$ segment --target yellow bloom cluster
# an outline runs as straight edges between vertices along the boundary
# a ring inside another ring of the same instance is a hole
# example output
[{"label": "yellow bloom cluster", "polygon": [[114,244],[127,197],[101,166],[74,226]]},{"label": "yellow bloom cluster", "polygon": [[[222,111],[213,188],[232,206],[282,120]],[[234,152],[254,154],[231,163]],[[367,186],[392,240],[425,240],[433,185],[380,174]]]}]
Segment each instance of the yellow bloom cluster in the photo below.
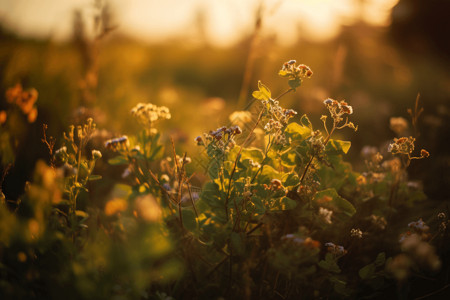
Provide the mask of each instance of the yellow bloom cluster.
[{"label": "yellow bloom cluster", "polygon": [[131,114],[135,117],[139,123],[145,127],[151,127],[157,121],[163,119],[170,119],[171,115],[169,109],[164,106],[159,106],[149,103],[143,104],[145,103],[139,103],[131,110]]}]

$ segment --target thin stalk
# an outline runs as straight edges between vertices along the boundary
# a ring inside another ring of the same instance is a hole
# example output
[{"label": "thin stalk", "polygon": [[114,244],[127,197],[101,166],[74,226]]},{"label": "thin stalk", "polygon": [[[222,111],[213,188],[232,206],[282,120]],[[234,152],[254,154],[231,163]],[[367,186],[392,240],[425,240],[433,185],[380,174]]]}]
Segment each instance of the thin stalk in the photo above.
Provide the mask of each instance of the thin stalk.
[{"label": "thin stalk", "polygon": [[[313,160],[315,157],[316,153],[313,153],[311,156],[310,160],[309,160],[301,177],[299,185],[301,185],[302,184],[304,179],[306,176],[307,172],[311,165]],[[331,137],[331,136],[336,128],[336,124],[333,124],[333,128],[332,128],[324,142],[324,146],[326,146],[329,141]]]},{"label": "thin stalk", "polygon": [[[240,158],[240,156],[244,146],[246,145],[252,134],[258,125],[262,118],[265,108],[263,108],[260,113],[256,122],[244,141],[236,157],[230,177],[229,183],[228,186],[228,190],[226,200],[225,202],[228,203],[231,191],[231,185],[235,171],[236,171],[237,163]],[[273,100],[277,100],[292,91],[294,91],[294,89],[290,88],[287,90]]]},{"label": "thin stalk", "polygon": [[287,94],[292,91],[294,91],[294,89],[290,88],[284,92],[274,99],[273,99],[274,101],[278,100]]}]

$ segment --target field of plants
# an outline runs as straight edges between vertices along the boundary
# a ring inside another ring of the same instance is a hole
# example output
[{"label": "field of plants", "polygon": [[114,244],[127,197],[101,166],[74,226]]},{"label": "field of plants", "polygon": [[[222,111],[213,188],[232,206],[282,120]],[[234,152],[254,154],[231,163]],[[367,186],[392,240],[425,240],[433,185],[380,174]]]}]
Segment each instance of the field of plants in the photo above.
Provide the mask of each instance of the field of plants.
[{"label": "field of plants", "polygon": [[105,18],[93,28],[94,37],[87,35],[82,19],[75,14],[73,39],[66,43],[20,37],[4,28],[0,32],[0,299],[414,299],[448,299],[450,292],[450,209],[447,189],[450,183],[450,153],[448,145],[450,122],[448,57],[436,50],[419,48],[406,49],[391,40],[399,26],[388,31],[363,24],[347,27],[332,41],[319,43],[301,39],[295,46],[281,47],[271,38],[263,38],[254,33],[232,47],[218,48],[208,45],[183,48],[181,39],[149,46],[110,31]]}]

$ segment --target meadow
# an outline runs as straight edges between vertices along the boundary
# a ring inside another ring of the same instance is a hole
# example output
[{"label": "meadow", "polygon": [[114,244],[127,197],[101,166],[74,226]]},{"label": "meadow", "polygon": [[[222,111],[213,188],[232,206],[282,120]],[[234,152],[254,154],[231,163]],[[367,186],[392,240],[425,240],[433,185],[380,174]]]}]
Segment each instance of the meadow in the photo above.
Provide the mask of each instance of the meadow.
[{"label": "meadow", "polygon": [[325,43],[299,39],[294,46],[280,46],[270,37],[256,39],[250,34],[234,46],[184,45],[182,38],[150,45],[102,29],[93,40],[75,29],[72,41],[63,43],[20,37],[4,28],[0,32],[0,122],[1,126],[0,293],[2,299],[377,299],[444,299],[450,292],[449,198],[445,188],[450,183],[448,137],[449,130],[448,61],[433,52],[407,51],[393,41],[387,29],[360,24],[346,27],[338,37]]}]

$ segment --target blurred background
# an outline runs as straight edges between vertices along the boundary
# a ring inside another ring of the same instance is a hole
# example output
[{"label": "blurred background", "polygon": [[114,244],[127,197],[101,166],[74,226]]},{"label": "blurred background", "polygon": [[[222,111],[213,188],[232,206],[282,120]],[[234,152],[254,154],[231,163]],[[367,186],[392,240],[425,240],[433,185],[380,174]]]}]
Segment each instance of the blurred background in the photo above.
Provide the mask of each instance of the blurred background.
[{"label": "blurred background", "polygon": [[59,139],[68,125],[81,123],[87,116],[92,116],[106,138],[136,133],[139,127],[128,111],[139,102],[148,102],[169,107],[173,119],[160,124],[166,143],[172,136],[178,148],[192,156],[198,155],[193,139],[198,135],[229,123],[228,115],[236,110],[243,110],[252,104],[251,92],[256,89],[258,79],[270,87],[273,95],[278,95],[288,88],[285,80],[276,75],[284,62],[293,59],[310,66],[315,74],[296,91],[283,98],[281,105],[307,114],[318,128],[320,115],[326,114],[322,101],[329,97],[340,100],[345,99],[355,108],[351,120],[360,127],[357,133],[345,129],[338,137],[353,141],[348,158],[360,172],[364,170],[364,160],[359,153],[365,145],[378,147],[380,152],[388,158],[387,145],[396,135],[390,128],[390,117],[403,117],[410,120],[407,108],[413,108],[420,92],[419,105],[424,108],[415,131],[411,126],[406,135],[416,135],[418,150],[425,147],[431,154],[430,159],[413,162],[409,170],[412,179],[423,181],[425,191],[430,198],[441,203],[449,199],[444,187],[450,186],[450,98],[450,24],[448,17],[450,2],[446,0],[245,0],[166,0],[99,1],[89,0],[1,0],[0,8],[0,111],[7,108],[5,92],[19,82],[25,89],[34,88],[40,93],[37,102],[38,116],[35,122],[21,127],[14,148],[16,160],[3,182],[3,191],[9,199],[17,199],[38,158],[48,159],[48,151],[42,141],[42,124],[49,124],[48,134]]}]

